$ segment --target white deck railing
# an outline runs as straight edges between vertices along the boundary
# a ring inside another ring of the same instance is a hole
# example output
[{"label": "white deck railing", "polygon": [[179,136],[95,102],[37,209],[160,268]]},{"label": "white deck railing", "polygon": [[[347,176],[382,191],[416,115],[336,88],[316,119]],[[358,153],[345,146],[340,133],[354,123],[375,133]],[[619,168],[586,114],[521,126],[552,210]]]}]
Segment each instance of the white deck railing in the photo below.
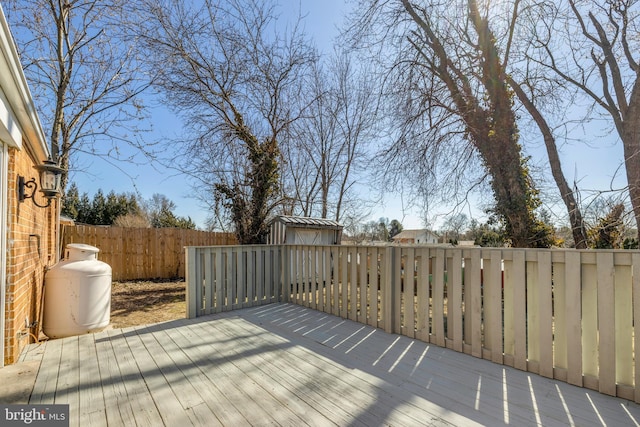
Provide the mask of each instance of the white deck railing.
[{"label": "white deck railing", "polygon": [[187,247],[187,308],[189,317],[278,301],[292,302],[373,326],[551,378],[640,402],[640,361],[634,357],[634,348],[640,344],[640,334],[635,334],[633,318],[640,318],[640,251],[602,251],[453,248],[414,246],[285,246]]}]

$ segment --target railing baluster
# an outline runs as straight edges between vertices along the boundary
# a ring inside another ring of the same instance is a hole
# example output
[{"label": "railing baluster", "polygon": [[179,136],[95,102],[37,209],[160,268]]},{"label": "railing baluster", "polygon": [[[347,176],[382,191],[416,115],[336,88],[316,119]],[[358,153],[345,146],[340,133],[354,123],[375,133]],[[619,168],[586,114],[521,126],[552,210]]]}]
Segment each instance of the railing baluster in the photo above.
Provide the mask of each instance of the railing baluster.
[{"label": "railing baluster", "polygon": [[425,342],[430,342],[430,330],[429,326],[430,320],[430,273],[429,269],[430,253],[428,248],[418,248],[417,293],[417,328],[416,337]]},{"label": "railing baluster", "polygon": [[[614,304],[615,350],[615,383],[627,387],[633,387],[633,329],[632,278],[631,261],[630,256],[621,256],[626,254],[620,254],[620,257],[615,256],[614,287]],[[621,258],[620,263],[617,258]]]},{"label": "railing baluster", "polygon": [[[632,253],[632,269],[633,275],[632,282],[633,304],[633,308],[634,328],[633,332],[634,338],[634,349],[640,349],[640,323],[639,318],[640,320],[640,253]],[[634,387],[635,391],[634,396],[635,403],[640,403],[640,357],[635,356],[634,359],[635,364],[634,369],[635,374],[634,381]]]},{"label": "railing baluster", "polygon": [[581,279],[581,253],[577,251],[565,253],[565,279],[566,289],[564,290],[566,305],[557,307],[557,309],[566,311],[566,324],[567,335],[566,339],[567,353],[567,381],[571,384],[579,386],[583,386],[583,355],[582,327],[581,320],[582,316]]},{"label": "railing baluster", "polygon": [[368,247],[358,249],[359,257],[359,270],[358,277],[359,301],[358,322],[365,324],[368,323],[367,313],[368,303],[367,305],[368,283],[368,264],[369,266]]},{"label": "railing baluster", "polygon": [[516,369],[527,370],[527,341],[526,318],[526,264],[524,251],[516,251],[513,253],[512,268],[513,303],[512,308],[513,318],[514,342],[513,346],[514,366]]},{"label": "railing baluster", "polygon": [[341,306],[340,307],[340,316],[347,319],[348,313],[348,274],[348,255],[348,248],[345,247],[340,250],[341,255],[340,258],[340,265],[341,283],[339,289]]},{"label": "railing baluster", "polygon": [[539,332],[540,355],[539,361],[540,363],[539,374],[549,378],[553,378],[553,312],[551,262],[551,251],[534,251],[538,256],[538,265],[537,272],[538,276],[539,306],[539,319],[540,323]]},{"label": "railing baluster", "polygon": [[376,327],[379,327],[378,320],[379,308],[378,304],[379,296],[379,266],[378,247],[372,247],[371,250],[369,270],[369,297],[368,301],[369,309],[369,325]]},{"label": "railing baluster", "polygon": [[404,268],[404,288],[403,292],[404,320],[404,326],[403,331],[404,335],[415,338],[415,258],[415,249],[411,247],[406,249],[406,254]]},{"label": "railing baluster", "polygon": [[357,267],[359,254],[356,247],[351,247],[349,251],[349,274],[348,301],[349,307],[348,314],[348,318],[352,320],[357,321],[357,309],[358,301],[357,297],[358,275],[358,271]]},{"label": "railing baluster", "polygon": [[462,254],[460,250],[455,250],[450,264],[448,264],[448,276],[447,295],[450,302],[449,306],[450,310],[447,315],[448,323],[448,330],[453,341],[453,349],[459,352],[463,352],[463,335],[462,312]]},{"label": "railing baluster", "polygon": [[614,295],[614,280],[613,253],[609,252],[605,253],[601,252],[597,254],[596,262],[597,264],[597,304],[598,332],[598,363],[599,391],[606,394],[612,395],[616,395],[616,389],[615,376],[616,372],[615,357],[615,328]]}]

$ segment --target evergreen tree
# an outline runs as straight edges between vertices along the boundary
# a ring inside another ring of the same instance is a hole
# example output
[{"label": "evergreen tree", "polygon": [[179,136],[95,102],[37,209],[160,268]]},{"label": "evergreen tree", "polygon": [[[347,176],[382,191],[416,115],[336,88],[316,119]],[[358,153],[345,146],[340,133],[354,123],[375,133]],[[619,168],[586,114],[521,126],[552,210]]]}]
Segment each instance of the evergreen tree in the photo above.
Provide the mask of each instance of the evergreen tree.
[{"label": "evergreen tree", "polygon": [[73,182],[63,196],[62,201],[62,207],[61,214],[70,218],[77,221],[80,205],[80,197],[78,188],[76,184]]},{"label": "evergreen tree", "polygon": [[107,210],[107,201],[101,189],[99,189],[94,196],[91,205],[90,221],[92,221],[88,223],[95,225],[109,225],[107,222],[106,212]]},{"label": "evergreen tree", "polygon": [[390,222],[389,233],[389,240],[390,240],[395,236],[403,231],[403,225],[397,220],[395,219]]},{"label": "evergreen tree", "polygon": [[[599,219],[597,224],[588,231],[590,246],[595,249],[618,249],[623,248],[623,243],[624,225],[623,216],[625,209],[624,205],[620,203],[613,205],[607,215]],[[631,243],[631,242],[627,242],[628,246]]]},{"label": "evergreen tree", "polygon": [[76,220],[77,222],[85,224],[93,224],[92,219],[92,204],[87,193],[85,191],[80,198],[78,206],[78,214]]}]

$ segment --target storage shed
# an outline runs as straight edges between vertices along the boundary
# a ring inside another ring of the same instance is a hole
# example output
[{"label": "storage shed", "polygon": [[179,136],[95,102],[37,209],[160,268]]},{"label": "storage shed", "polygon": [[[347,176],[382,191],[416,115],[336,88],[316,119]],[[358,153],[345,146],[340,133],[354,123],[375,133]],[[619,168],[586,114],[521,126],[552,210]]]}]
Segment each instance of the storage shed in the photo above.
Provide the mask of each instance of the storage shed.
[{"label": "storage shed", "polygon": [[290,244],[313,245],[337,245],[341,244],[343,226],[336,221],[319,218],[288,216],[281,215],[275,218],[271,221],[270,228],[270,234],[268,240],[268,244]]}]

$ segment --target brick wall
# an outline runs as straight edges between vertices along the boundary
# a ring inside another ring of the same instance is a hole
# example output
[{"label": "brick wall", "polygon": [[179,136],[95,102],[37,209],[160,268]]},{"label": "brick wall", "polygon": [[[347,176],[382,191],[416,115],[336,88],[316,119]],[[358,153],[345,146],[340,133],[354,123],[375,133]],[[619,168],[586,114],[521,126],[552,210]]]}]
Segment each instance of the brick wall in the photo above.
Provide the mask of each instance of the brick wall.
[{"label": "brick wall", "polygon": [[[9,149],[8,168],[8,217],[6,302],[5,323],[5,364],[14,363],[25,345],[34,341],[41,329],[41,306],[45,269],[56,263],[56,217],[57,201],[53,202],[49,208],[42,208],[35,206],[31,198],[19,203],[17,196],[17,182],[19,174],[27,180],[34,178],[38,179],[38,173],[33,167],[35,163],[39,163],[44,159],[36,159],[25,150]],[[45,204],[46,201],[37,190],[35,197],[39,204]]]}]

